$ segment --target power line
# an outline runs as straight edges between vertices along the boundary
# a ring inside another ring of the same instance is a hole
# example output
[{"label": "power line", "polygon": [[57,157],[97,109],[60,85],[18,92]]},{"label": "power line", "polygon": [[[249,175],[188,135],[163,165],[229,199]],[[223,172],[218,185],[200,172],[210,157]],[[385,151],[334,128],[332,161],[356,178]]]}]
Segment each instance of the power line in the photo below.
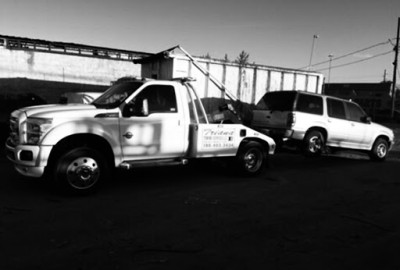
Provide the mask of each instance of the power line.
[{"label": "power line", "polygon": [[[379,43],[362,49],[349,53],[348,53],[344,55],[333,58],[332,57],[332,61],[338,60],[346,57],[354,55],[354,54],[362,52],[376,47],[388,44],[390,42],[390,38],[388,41]],[[314,66],[324,64],[329,62],[331,60],[325,60],[327,61],[320,62],[313,65]]]},{"label": "power line", "polygon": [[[390,39],[386,40],[388,41],[378,43],[365,48],[357,50],[353,52],[348,53],[340,56],[335,57],[329,60],[328,60],[313,64],[310,66],[312,67],[328,63],[331,61],[333,61],[341,59],[355,54],[361,52],[368,50],[373,48],[391,43],[392,45],[392,40],[396,38],[392,38]],[[302,69],[304,69],[308,67],[307,65],[306,67],[299,68]]]},{"label": "power line", "polygon": [[[373,59],[374,58],[375,58],[386,55],[393,52],[392,50],[387,52],[378,54],[370,57],[355,61],[339,65],[333,66],[330,67],[330,69],[339,68],[337,67],[342,67],[358,63]],[[328,70],[329,68],[329,67],[327,68],[317,70],[315,70],[319,72],[321,71]]]}]

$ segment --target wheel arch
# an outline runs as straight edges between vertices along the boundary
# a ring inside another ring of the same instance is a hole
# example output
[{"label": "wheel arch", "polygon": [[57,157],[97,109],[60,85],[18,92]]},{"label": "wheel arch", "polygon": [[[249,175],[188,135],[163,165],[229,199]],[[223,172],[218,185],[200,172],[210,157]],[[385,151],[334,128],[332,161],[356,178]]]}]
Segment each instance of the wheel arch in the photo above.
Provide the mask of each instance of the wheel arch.
[{"label": "wheel arch", "polygon": [[243,148],[243,146],[251,142],[255,142],[259,143],[262,147],[264,151],[264,155],[267,156],[267,153],[268,155],[270,149],[270,145],[265,141],[259,138],[253,137],[250,137],[243,139],[240,143],[236,154],[239,154],[241,149]]},{"label": "wheel arch", "polygon": [[114,167],[115,163],[114,153],[112,148],[108,141],[104,138],[98,135],[92,134],[74,134],[66,137],[60,140],[53,148],[50,154],[49,158],[48,165],[52,165],[61,155],[67,151],[77,147],[87,146],[88,147],[93,148],[103,154],[107,162]]},{"label": "wheel arch", "polygon": [[325,141],[326,141],[328,137],[328,133],[326,129],[326,128],[318,126],[315,126],[308,128],[304,135],[304,138],[306,138],[309,133],[313,131],[317,131],[321,132],[321,133],[324,137]]},{"label": "wheel arch", "polygon": [[389,149],[392,145],[391,144],[390,138],[387,135],[382,134],[378,135],[375,139],[375,141],[374,139],[370,148],[370,150],[372,150],[377,140],[381,138],[382,139],[383,139],[387,142],[388,146]]}]

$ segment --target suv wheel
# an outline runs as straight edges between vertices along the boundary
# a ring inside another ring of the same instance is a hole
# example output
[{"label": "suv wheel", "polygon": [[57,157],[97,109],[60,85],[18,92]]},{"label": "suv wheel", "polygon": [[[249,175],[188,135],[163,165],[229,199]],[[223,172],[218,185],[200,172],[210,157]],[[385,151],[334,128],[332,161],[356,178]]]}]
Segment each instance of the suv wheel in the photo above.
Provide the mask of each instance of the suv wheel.
[{"label": "suv wheel", "polygon": [[385,139],[381,138],[378,138],[375,142],[371,150],[370,155],[371,159],[377,161],[382,161],[386,159],[388,152],[388,143]]},{"label": "suv wheel", "polygon": [[324,147],[325,143],[324,141],[324,137],[321,132],[317,131],[318,130],[314,130],[310,132],[309,132],[304,139],[304,149],[303,149],[306,156],[320,156]]}]

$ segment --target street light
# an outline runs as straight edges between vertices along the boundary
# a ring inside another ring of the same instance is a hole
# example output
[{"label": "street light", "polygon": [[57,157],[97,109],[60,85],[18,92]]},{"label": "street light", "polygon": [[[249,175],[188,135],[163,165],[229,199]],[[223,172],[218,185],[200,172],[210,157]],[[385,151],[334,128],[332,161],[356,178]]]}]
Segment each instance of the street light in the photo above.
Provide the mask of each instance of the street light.
[{"label": "street light", "polygon": [[330,83],[331,70],[331,66],[332,58],[335,56],[332,54],[330,54],[328,55],[329,59],[329,66],[328,79],[328,83]]},{"label": "street light", "polygon": [[312,60],[315,48],[316,39],[319,38],[319,35],[315,35],[315,33],[313,36],[312,45],[310,59],[309,63],[308,70],[310,70],[312,64]]}]

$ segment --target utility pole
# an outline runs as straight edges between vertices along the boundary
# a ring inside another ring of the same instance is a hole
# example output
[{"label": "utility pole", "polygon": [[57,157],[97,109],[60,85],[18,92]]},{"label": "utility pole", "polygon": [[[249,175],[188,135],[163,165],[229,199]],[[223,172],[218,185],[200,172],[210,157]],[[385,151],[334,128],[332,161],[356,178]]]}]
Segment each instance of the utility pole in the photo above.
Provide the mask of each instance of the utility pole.
[{"label": "utility pole", "polygon": [[395,59],[393,63],[394,67],[393,76],[392,95],[392,103],[391,114],[391,118],[394,119],[395,113],[396,94],[396,86],[397,70],[398,58],[399,48],[399,44],[400,26],[400,16],[398,19],[397,36],[396,41],[396,45],[394,49],[395,51]]},{"label": "utility pole", "polygon": [[315,35],[315,33],[313,36],[312,45],[310,57],[309,64],[307,69],[309,70],[311,69],[313,54],[314,56],[315,42],[318,37],[319,39],[319,35]]},{"label": "utility pole", "polygon": [[329,59],[329,68],[328,79],[328,83],[330,83],[331,71],[331,66],[332,58],[335,56],[332,54],[330,54],[328,55]]}]

